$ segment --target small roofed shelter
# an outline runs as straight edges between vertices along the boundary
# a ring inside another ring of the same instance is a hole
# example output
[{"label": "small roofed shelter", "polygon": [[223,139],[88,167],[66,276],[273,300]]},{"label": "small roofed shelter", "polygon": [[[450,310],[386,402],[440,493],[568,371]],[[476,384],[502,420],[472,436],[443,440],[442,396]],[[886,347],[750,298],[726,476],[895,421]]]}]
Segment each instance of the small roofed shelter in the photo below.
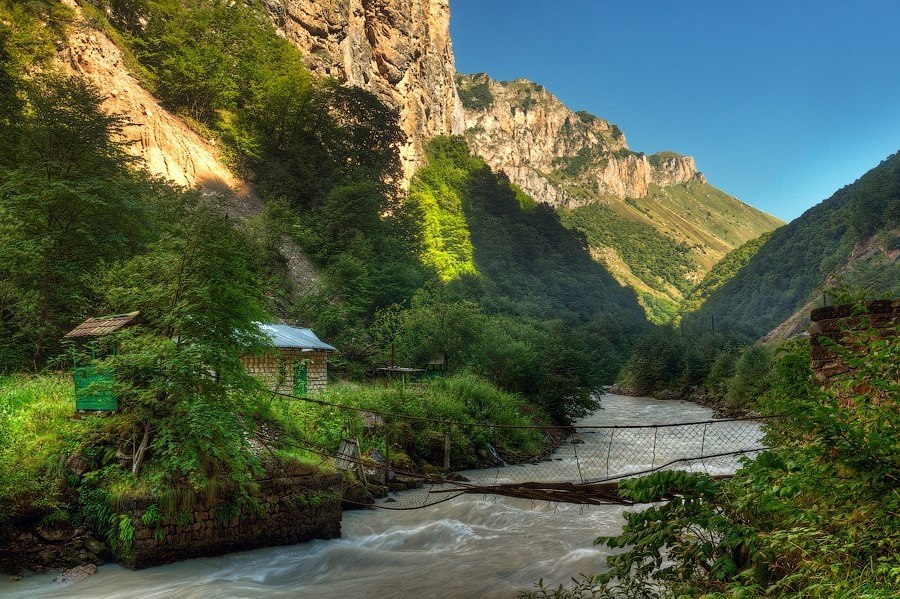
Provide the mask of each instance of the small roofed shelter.
[{"label": "small roofed shelter", "polygon": [[376,368],[376,375],[390,382],[400,380],[404,388],[408,382],[412,383],[418,381],[426,373],[426,369],[413,368],[405,367],[392,366]]},{"label": "small roofed shelter", "polygon": [[328,355],[336,351],[336,348],[320,340],[311,329],[281,324],[265,324],[259,323],[259,331],[267,336],[275,350],[261,355],[244,355],[242,360],[245,371],[261,380],[266,387],[273,390],[302,397],[316,392],[325,388],[327,384],[327,373]]},{"label": "small roofed shelter", "polygon": [[445,376],[448,369],[448,365],[445,353],[440,353],[438,354],[434,354],[429,360],[426,365],[426,376],[429,378],[439,378]]},{"label": "small roofed shelter", "polygon": [[[88,318],[63,337],[73,343],[73,375],[76,401],[75,405],[76,411],[114,411],[118,409],[118,399],[112,389],[113,378],[110,372],[96,365],[96,360],[100,358],[97,341],[99,338],[138,324],[140,320],[140,313],[136,311],[130,313]],[[90,351],[90,357],[86,356]]]}]

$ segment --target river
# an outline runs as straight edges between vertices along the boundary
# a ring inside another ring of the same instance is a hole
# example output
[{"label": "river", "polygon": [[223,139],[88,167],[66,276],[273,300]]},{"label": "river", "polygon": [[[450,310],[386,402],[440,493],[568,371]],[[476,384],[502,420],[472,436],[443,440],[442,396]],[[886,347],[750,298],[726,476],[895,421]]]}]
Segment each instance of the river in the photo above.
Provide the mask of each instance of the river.
[{"label": "river", "polygon": [[[518,499],[471,495],[421,509],[408,511],[364,510],[344,513],[341,539],[241,552],[213,558],[200,558],[134,572],[113,564],[101,566],[95,575],[73,585],[54,584],[54,574],[32,575],[18,582],[0,581],[0,597],[32,598],[71,597],[88,599],[137,597],[148,599],[176,597],[180,599],[274,597],[358,598],[429,597],[515,597],[519,592],[532,589],[538,578],[555,585],[578,574],[602,571],[608,550],[591,545],[597,536],[618,534],[623,523],[621,507],[535,503]],[[687,402],[604,395],[602,409],[578,423],[584,425],[638,425],[701,421],[712,417],[712,410]],[[507,472],[517,480],[527,480],[532,467],[536,476],[547,467],[525,465],[504,467],[492,475],[503,479]],[[564,444],[556,456],[561,464],[576,446]],[[756,424],[740,423],[758,435]]]}]

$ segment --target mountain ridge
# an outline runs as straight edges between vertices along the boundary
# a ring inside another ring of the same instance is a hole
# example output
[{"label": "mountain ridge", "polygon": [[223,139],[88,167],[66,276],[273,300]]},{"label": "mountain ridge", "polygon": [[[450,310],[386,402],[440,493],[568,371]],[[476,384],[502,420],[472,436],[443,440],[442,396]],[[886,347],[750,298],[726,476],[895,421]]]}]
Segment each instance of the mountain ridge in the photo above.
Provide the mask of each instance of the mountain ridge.
[{"label": "mountain ridge", "polygon": [[[802,324],[784,324],[808,307],[815,307],[822,294],[845,301],[846,288],[874,295],[900,293],[900,151],[890,156],[854,182],[843,187],[784,227],[776,231],[736,275],[711,293],[697,312],[685,316],[686,320],[714,321],[749,339],[755,340],[767,335],[776,338],[798,331]],[[784,333],[774,332],[781,327]]]},{"label": "mountain ridge", "polygon": [[[782,225],[781,221],[710,185],[691,157],[668,151],[649,155],[629,149],[623,130],[606,120],[583,111],[574,112],[542,86],[522,78],[502,83],[482,74],[457,76],[466,122],[465,136],[472,150],[534,198],[554,206],[563,214],[564,221],[586,234],[596,260],[603,262],[619,281],[637,291],[650,318],[660,323],[673,318],[683,297],[720,260],[733,249]],[[649,264],[648,248],[652,246],[668,269]],[[601,215],[598,204],[610,208]]]}]

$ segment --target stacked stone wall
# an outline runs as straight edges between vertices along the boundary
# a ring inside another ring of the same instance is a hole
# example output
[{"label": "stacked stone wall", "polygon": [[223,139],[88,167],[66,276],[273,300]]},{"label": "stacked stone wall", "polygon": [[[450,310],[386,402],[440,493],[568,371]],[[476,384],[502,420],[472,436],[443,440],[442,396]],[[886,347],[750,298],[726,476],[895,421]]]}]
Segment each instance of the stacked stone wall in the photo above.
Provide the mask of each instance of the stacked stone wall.
[{"label": "stacked stone wall", "polygon": [[304,351],[300,349],[281,349],[261,356],[244,356],[242,360],[244,368],[248,373],[261,380],[267,388],[285,393],[292,393],[294,389],[294,367],[304,360],[307,364],[308,393],[312,394],[325,388],[327,384],[327,373],[328,353],[323,351]]},{"label": "stacked stone wall", "polygon": [[293,544],[314,539],[339,538],[341,530],[341,478],[339,474],[307,474],[269,478],[259,481],[259,490],[255,497],[259,507],[258,511],[236,515],[228,497],[224,497],[208,505],[197,508],[190,513],[145,524],[141,521],[154,502],[151,498],[133,500],[126,508],[134,530],[134,540],[130,551],[120,551],[116,557],[124,565],[136,569],[148,567],[193,557],[207,556],[262,547]]},{"label": "stacked stone wall", "polygon": [[837,378],[850,372],[852,368],[841,355],[841,349],[858,354],[863,350],[864,345],[873,336],[877,338],[897,337],[900,324],[900,299],[872,301],[864,305],[864,311],[853,305],[840,305],[815,309],[811,312],[810,347],[811,367],[817,379],[825,388],[829,388]]}]

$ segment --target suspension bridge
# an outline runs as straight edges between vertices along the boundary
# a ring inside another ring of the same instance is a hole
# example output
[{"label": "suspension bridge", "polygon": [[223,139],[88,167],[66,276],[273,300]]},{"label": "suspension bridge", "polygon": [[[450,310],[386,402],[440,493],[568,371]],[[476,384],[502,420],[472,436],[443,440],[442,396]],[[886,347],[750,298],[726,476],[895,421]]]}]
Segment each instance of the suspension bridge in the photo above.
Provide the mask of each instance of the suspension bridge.
[{"label": "suspension bridge", "polygon": [[[768,448],[763,445],[761,426],[766,417],[717,419],[688,422],[628,426],[596,424],[578,424],[569,427],[505,426],[487,423],[458,422],[426,417],[376,411],[313,399],[275,393],[281,400],[302,402],[354,416],[367,431],[378,431],[370,436],[366,455],[360,454],[358,438],[347,438],[337,447],[327,447],[270,436],[262,440],[269,446],[294,446],[318,455],[323,462],[330,461],[342,469],[355,471],[359,478],[389,487],[410,489],[376,501],[373,507],[392,510],[419,509],[447,501],[465,494],[495,495],[542,501],[595,505],[632,503],[617,493],[619,481],[664,470],[703,472],[715,477],[729,477],[739,468],[741,459],[751,457]],[[539,433],[558,442],[552,454],[506,463],[488,443],[495,464],[487,468],[462,469],[452,467],[472,463],[472,446],[461,441],[468,438],[525,433]],[[398,467],[391,459],[392,437],[398,439],[398,431],[413,426],[427,426],[443,433],[443,468],[440,472],[424,473]]]}]

